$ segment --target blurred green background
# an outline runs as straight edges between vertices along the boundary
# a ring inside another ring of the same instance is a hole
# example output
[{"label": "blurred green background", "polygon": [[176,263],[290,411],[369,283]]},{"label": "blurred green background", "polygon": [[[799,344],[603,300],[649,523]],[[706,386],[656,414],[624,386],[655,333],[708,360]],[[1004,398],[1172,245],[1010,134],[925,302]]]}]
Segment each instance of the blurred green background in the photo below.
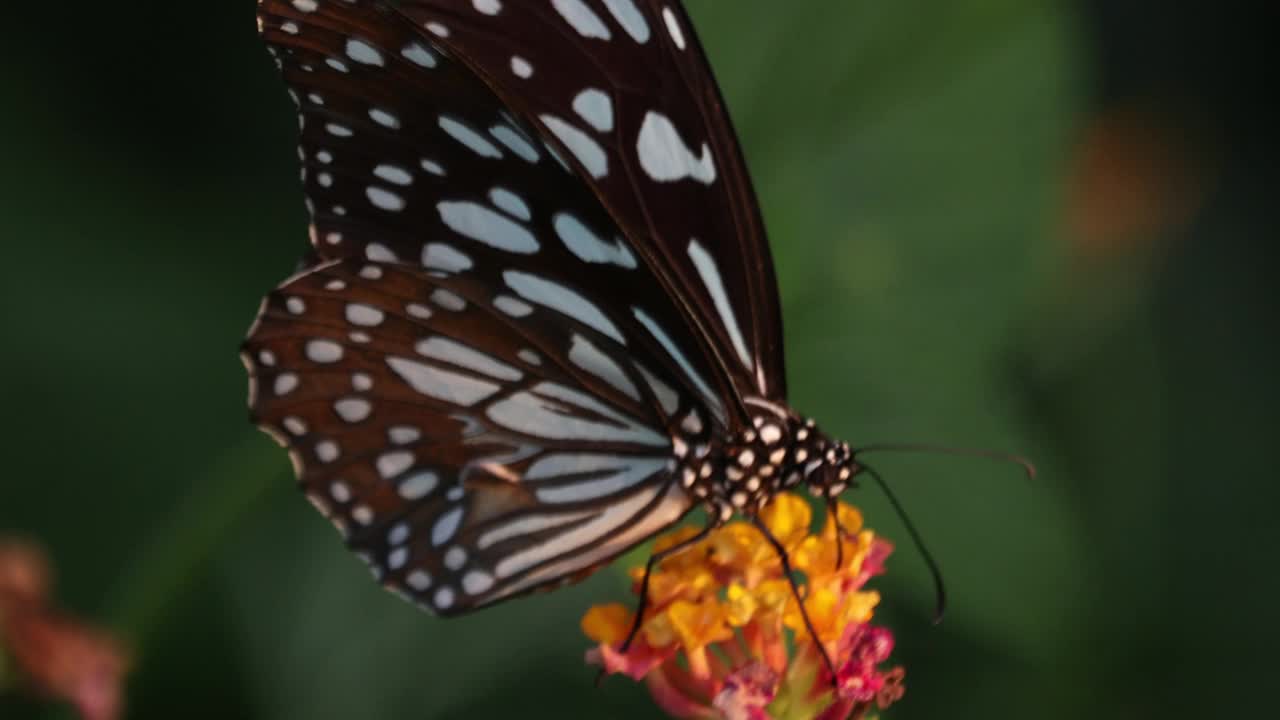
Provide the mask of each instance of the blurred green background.
[{"label": "blurred green background", "polygon": [[[896,519],[871,489],[855,495],[873,526],[902,543],[880,585],[909,690],[887,718],[1273,717],[1269,691],[1278,663],[1275,509],[1280,493],[1271,444],[1278,439],[1275,274],[1276,126],[1263,4],[1010,0],[690,1],[690,6],[738,124],[769,225],[781,282],[793,403],[851,442],[915,439],[1020,450],[1039,462],[1040,478],[1028,483],[1013,469],[954,458],[887,456],[879,460],[944,565],[952,602],[944,625],[930,627],[931,585]],[[130,717],[291,718],[655,718],[645,691],[621,679],[594,690],[577,619],[590,603],[625,598],[620,565],[581,585],[452,621],[435,620],[382,591],[293,487],[284,453],[245,422],[245,379],[235,351],[262,295],[290,272],[306,244],[292,105],[256,36],[251,0],[218,3],[30,2],[10,9],[0,74],[0,226],[4,239],[0,535],[38,540],[56,562],[61,605],[126,637],[137,658],[129,687]],[[65,718],[69,713],[12,693],[0,694],[0,718]]]}]

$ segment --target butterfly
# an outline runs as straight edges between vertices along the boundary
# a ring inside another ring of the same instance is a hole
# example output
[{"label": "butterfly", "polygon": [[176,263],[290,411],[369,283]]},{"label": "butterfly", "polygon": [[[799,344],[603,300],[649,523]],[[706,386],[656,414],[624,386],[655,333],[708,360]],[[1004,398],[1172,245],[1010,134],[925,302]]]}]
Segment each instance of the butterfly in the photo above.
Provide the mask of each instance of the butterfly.
[{"label": "butterfly", "polygon": [[383,585],[438,615],[455,615],[579,578],[702,507],[710,530],[738,514],[752,520],[778,492],[805,488],[831,504],[864,469],[847,443],[833,439],[787,404],[779,296],[761,213],[725,105],[687,13],[671,0],[261,0],[258,26],[299,109],[301,159],[312,248],[300,271],[267,296],[243,346],[253,420],[287,449],[306,497],[334,524]]}]

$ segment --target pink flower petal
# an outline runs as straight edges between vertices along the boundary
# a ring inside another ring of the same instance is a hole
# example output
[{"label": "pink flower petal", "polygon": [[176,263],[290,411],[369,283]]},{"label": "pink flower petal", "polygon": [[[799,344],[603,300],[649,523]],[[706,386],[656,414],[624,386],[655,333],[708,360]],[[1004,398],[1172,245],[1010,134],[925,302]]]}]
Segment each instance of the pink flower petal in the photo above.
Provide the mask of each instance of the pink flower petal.
[{"label": "pink flower petal", "polygon": [[607,674],[624,674],[634,680],[639,681],[664,662],[673,657],[676,652],[675,646],[664,649],[656,650],[643,641],[635,642],[625,655],[610,645],[602,644],[587,651],[586,663],[602,666]]},{"label": "pink flower petal", "polygon": [[714,699],[713,706],[720,712],[722,720],[770,720],[765,708],[774,700],[778,689],[779,677],[767,666],[759,662],[755,662],[740,669],[731,674],[725,679],[723,688]]},{"label": "pink flower petal", "polygon": [[650,674],[644,679],[656,704],[666,713],[674,718],[697,720],[715,720],[719,717],[715,710],[704,703],[680,691],[663,670],[670,669],[677,669],[673,663],[662,670]]}]

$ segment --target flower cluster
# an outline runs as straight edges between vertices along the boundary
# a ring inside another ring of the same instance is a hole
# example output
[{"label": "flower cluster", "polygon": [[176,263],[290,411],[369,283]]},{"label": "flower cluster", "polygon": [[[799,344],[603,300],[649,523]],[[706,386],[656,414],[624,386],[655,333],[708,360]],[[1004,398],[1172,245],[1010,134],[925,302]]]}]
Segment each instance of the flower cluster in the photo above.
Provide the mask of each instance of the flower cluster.
[{"label": "flower cluster", "polygon": [[[830,515],[821,533],[810,533],[812,512],[808,503],[795,495],[779,495],[759,517],[785,548],[794,569],[803,573],[804,606],[822,650],[808,631],[777,552],[751,523],[736,522],[717,529],[701,542],[661,562],[650,577],[649,602],[639,633],[625,652],[621,649],[635,617],[626,605],[616,604],[592,607],[581,620],[584,632],[599,645],[588,652],[588,662],[646,683],[656,702],[672,717],[735,720],[843,719],[862,716],[874,706],[886,707],[902,695],[902,669],[881,670],[895,643],[889,630],[869,624],[880,595],[862,588],[869,578],[880,573],[893,546],[862,527],[862,516],[853,506],[838,505],[838,524]],[[681,528],[657,540],[655,553],[695,536],[695,528]],[[633,568],[634,591],[638,594],[645,569]],[[836,666],[834,679],[824,663],[823,649]]]}]

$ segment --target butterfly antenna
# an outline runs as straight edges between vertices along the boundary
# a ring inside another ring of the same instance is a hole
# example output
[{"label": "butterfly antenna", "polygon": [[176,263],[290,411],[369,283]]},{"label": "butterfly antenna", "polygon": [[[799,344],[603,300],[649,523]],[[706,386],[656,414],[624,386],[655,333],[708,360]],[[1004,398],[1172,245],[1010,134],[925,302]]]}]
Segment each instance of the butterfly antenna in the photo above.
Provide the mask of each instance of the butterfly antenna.
[{"label": "butterfly antenna", "polygon": [[921,443],[877,443],[857,448],[855,454],[860,455],[870,452],[906,452],[925,453],[982,458],[1017,465],[1023,469],[1029,479],[1035,479],[1037,472],[1033,463],[1026,458],[1018,455],[982,449],[966,448],[934,445]]},{"label": "butterfly antenna", "polygon": [[927,547],[899,500],[879,473],[869,466],[862,464],[861,469],[871,476],[882,491],[900,518],[917,550],[924,560],[930,571],[935,585],[936,601],[933,623],[937,624],[941,622],[946,608],[946,592],[940,567]]}]

